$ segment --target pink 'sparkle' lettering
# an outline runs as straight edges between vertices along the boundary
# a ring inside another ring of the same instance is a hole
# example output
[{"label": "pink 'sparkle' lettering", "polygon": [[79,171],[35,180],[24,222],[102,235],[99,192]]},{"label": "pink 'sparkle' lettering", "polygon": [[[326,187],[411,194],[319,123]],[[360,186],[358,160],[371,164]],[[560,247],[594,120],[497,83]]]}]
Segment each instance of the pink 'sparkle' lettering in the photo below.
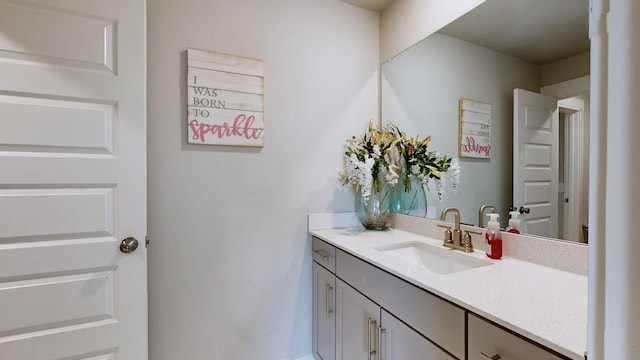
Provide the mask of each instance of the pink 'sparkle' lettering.
[{"label": "pink 'sparkle' lettering", "polygon": [[256,117],[252,115],[248,116],[245,114],[239,114],[234,120],[233,124],[231,126],[227,123],[211,125],[204,123],[200,123],[197,119],[193,119],[188,123],[192,133],[192,139],[205,142],[205,135],[209,134],[214,135],[221,139],[231,137],[243,137],[248,140],[260,138],[264,130],[262,129],[252,127]]},{"label": "pink 'sparkle' lettering", "polygon": [[491,144],[483,145],[476,144],[475,139],[472,137],[466,137],[465,139],[465,143],[462,147],[464,153],[473,153],[484,154],[482,155],[488,158],[490,156]]}]

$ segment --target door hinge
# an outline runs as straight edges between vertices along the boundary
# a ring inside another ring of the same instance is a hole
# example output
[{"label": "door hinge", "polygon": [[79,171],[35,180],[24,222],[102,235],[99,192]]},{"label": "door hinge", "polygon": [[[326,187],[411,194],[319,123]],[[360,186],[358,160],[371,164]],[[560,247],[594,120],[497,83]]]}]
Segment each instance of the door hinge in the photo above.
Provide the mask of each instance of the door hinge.
[{"label": "door hinge", "polygon": [[145,237],[145,248],[148,248],[149,244],[150,240],[149,242],[149,238],[147,234]]}]

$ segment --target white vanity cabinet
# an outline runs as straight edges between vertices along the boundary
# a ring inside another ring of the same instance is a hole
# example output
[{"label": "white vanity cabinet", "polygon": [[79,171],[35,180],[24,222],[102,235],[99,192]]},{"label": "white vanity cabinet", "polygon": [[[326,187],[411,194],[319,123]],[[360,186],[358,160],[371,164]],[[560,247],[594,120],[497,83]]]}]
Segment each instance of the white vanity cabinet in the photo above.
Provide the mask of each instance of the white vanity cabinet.
[{"label": "white vanity cabinet", "polygon": [[499,359],[506,360],[510,359],[519,360],[550,360],[567,359],[564,357],[560,357],[520,337],[502,329],[470,313],[468,316],[468,360],[482,360]]},{"label": "white vanity cabinet", "polygon": [[315,360],[484,360],[492,359],[513,360],[547,360],[568,359],[522,337],[503,329],[465,309],[441,298],[363,260],[314,237],[313,246],[313,353]]},{"label": "white vanity cabinet", "polygon": [[[397,277],[337,248],[336,255],[336,276],[378,304],[387,312],[406,324],[409,330],[414,331],[426,341],[436,345],[444,355],[433,359],[446,359],[446,352],[458,359],[465,359],[465,310],[431,294]],[[396,338],[402,332],[394,332],[391,338],[393,351],[401,351],[394,347],[409,343]],[[395,360],[410,360],[399,357],[394,357]],[[382,318],[382,327],[386,328],[385,322]],[[383,340],[386,334],[382,333]],[[385,353],[383,341],[383,354]]]},{"label": "white vanity cabinet", "polygon": [[313,355],[316,360],[336,359],[341,360],[419,360],[464,358],[464,314],[463,310],[369,264],[318,239],[313,237]]},{"label": "white vanity cabinet", "polygon": [[371,360],[453,360],[456,359],[440,349],[424,337],[374,302],[341,280],[336,280],[336,360],[350,360],[354,359]]},{"label": "white vanity cabinet", "polygon": [[[441,242],[428,237],[397,229],[378,232],[352,228],[312,229],[314,269],[320,267],[330,272],[326,281],[317,275],[322,272],[314,270],[314,298],[314,355],[316,360],[332,358],[317,344],[334,344],[333,358],[353,360],[421,360],[428,359],[483,360],[499,358],[503,360],[583,360],[586,347],[586,306],[587,280],[585,276],[508,257],[489,266],[450,275],[437,274],[403,263],[383,252],[390,245],[417,242],[439,246]],[[334,309],[333,329],[323,321],[331,318],[330,309]],[[324,290],[333,278],[335,282],[333,292]],[[484,254],[470,254],[475,258],[484,258]]]}]

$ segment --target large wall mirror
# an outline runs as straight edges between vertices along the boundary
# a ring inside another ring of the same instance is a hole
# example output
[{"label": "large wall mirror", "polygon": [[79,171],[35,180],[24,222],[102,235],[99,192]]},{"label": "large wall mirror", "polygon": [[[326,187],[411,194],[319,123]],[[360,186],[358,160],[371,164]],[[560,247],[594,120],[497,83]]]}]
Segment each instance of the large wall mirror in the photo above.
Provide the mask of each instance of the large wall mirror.
[{"label": "large wall mirror", "polygon": [[[588,0],[488,0],[460,18],[386,62],[382,66],[382,123],[393,122],[409,135],[432,136],[431,147],[445,154],[459,157],[459,99],[469,99],[492,105],[490,135],[491,155],[489,159],[459,158],[462,168],[462,177],[455,193],[447,186],[443,197],[440,201],[432,188],[428,193],[429,216],[438,217],[444,207],[456,207],[461,210],[461,222],[478,225],[480,206],[491,205],[497,208],[502,228],[507,226],[510,206],[523,208],[524,233],[586,243],[588,228],[588,167],[589,73]],[[536,104],[540,93],[541,97],[553,100],[553,109],[543,109]],[[549,132],[550,143],[540,141],[541,133]],[[533,119],[530,114],[548,114],[541,120]],[[546,180],[538,176],[541,172],[551,176]],[[535,135],[526,134],[533,128]]]}]

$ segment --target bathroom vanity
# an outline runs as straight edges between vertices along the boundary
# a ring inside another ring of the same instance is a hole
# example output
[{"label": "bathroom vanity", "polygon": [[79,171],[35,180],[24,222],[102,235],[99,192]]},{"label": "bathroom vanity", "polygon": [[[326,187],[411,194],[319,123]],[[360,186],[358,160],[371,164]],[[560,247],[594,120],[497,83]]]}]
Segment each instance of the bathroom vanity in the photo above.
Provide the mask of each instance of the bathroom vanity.
[{"label": "bathroom vanity", "polygon": [[[313,350],[315,359],[374,359],[378,360],[447,359],[583,359],[586,346],[587,276],[506,256],[501,260],[489,260],[481,250],[467,255],[457,250],[443,249],[441,239],[396,229],[381,232],[369,231],[357,227],[311,229],[313,254]],[[479,236],[475,248],[482,249]]]}]

